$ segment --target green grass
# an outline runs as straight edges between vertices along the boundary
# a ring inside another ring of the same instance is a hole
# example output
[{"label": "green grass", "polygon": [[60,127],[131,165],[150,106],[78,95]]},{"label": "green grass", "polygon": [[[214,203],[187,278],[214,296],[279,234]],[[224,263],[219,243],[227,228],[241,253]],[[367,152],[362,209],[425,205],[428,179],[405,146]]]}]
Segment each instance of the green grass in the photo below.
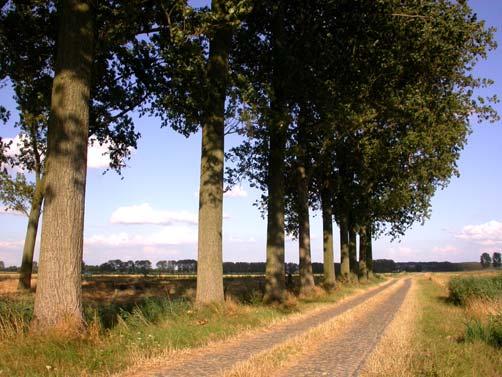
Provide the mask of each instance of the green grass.
[{"label": "green grass", "polygon": [[462,307],[453,305],[449,299],[447,290],[432,280],[420,279],[419,284],[419,298],[422,305],[422,311],[419,316],[416,346],[412,363],[415,376],[429,376],[454,377],[471,376],[497,377],[502,376],[502,352],[481,340],[477,339],[467,342],[465,338],[465,324],[469,321],[465,311]]},{"label": "green grass", "polygon": [[[4,323],[4,328],[0,327],[0,376],[103,376],[125,369],[136,361],[158,356],[167,350],[173,350],[202,346],[213,340],[225,339],[245,330],[264,326],[291,313],[308,311],[322,304],[333,302],[353,293],[358,285],[347,285],[329,295],[321,296],[314,299],[295,301],[284,307],[275,307],[263,306],[257,300],[246,300],[247,304],[232,303],[222,306],[214,306],[196,310],[189,300],[169,300],[165,298],[151,298],[134,305],[102,304],[87,306],[85,312],[89,327],[88,334],[76,339],[66,339],[60,336],[32,336],[27,333],[28,324],[32,314],[32,298],[10,300],[0,298],[0,316]],[[363,286],[368,287],[383,280],[376,279]]]},{"label": "green grass", "polygon": [[449,297],[452,301],[454,303],[458,305],[465,305],[468,300],[477,298],[486,299],[493,299],[498,297],[502,297],[502,274],[494,276],[462,277],[453,278],[449,283]]},{"label": "green grass", "polygon": [[473,319],[469,321],[466,325],[466,330],[465,339],[470,342],[477,341],[483,341],[493,346],[502,350],[502,314],[498,314],[500,315],[490,316],[485,323],[477,319]]}]

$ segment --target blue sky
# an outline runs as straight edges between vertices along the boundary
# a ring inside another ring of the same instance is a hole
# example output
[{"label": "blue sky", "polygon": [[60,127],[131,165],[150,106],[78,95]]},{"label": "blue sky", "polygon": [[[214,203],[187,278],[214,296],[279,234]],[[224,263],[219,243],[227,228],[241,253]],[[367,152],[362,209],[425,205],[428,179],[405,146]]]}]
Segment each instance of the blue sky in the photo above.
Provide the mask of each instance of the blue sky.
[{"label": "blue sky", "polygon": [[[200,163],[200,133],[188,139],[168,129],[160,129],[159,119],[143,117],[137,120],[136,125],[142,136],[139,144],[121,178],[113,173],[102,174],[106,160],[97,149],[92,152],[87,185],[84,260],[90,264],[102,263],[109,259],[149,259],[154,262],[161,260],[195,258],[197,251],[197,198]],[[386,237],[374,242],[374,258],[391,258],[397,261],[426,260],[477,261],[482,251],[502,250],[502,203],[500,196],[502,185],[502,127],[498,124],[473,124],[473,131],[459,162],[461,178],[454,178],[448,188],[437,193],[432,202],[432,216],[423,226],[419,224],[410,229],[399,241],[392,242]],[[244,184],[224,198],[224,261],[265,261],[266,223],[252,204],[260,194]],[[27,221],[25,217],[0,211],[0,259],[9,265],[20,264],[22,245]],[[490,54],[488,60],[480,62],[476,68],[478,75],[496,80],[490,92],[502,97],[502,47]],[[469,2],[480,17],[498,29],[496,40],[502,46],[502,2],[478,0]],[[313,213],[311,226],[313,261],[322,261],[322,227],[319,214]],[[7,87],[0,90],[0,102],[14,113],[10,124],[0,127],[0,137],[15,138],[17,131],[11,126],[16,117],[11,90]],[[287,240],[286,260],[297,262],[296,241]],[[335,258],[339,261],[338,234],[335,238]],[[193,5],[202,5],[207,1],[193,1]],[[236,140],[227,139],[227,148]],[[502,105],[496,104],[498,110],[502,115]]]}]

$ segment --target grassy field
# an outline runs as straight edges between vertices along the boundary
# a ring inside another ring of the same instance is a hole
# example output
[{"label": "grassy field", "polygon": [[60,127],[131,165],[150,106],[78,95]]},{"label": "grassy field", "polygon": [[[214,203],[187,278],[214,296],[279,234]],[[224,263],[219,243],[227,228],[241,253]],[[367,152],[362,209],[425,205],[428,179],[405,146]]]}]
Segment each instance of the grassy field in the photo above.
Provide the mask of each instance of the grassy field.
[{"label": "grassy field", "polygon": [[413,370],[418,371],[416,375],[429,376],[502,376],[502,350],[482,340],[476,339],[468,339],[466,335],[470,321],[477,315],[485,317],[488,313],[481,313],[493,305],[501,305],[490,301],[483,297],[471,298],[470,304],[466,306],[455,305],[455,294],[451,295],[448,288],[450,283],[449,276],[441,275],[418,280],[420,281],[419,300],[422,306],[417,334],[418,348],[413,361]]},{"label": "grassy field", "polygon": [[383,281],[376,279],[365,285],[345,285],[329,295],[321,293],[308,300],[299,300],[291,293],[283,307],[268,307],[260,304],[263,278],[237,278],[225,279],[225,288],[228,299],[225,305],[195,310],[190,299],[193,294],[193,280],[177,280],[131,277],[99,277],[95,280],[84,282],[85,311],[88,324],[88,333],[80,337],[68,339],[58,334],[35,336],[28,334],[28,324],[32,314],[33,294],[20,295],[9,290],[16,283],[9,280],[3,280],[4,292],[0,291],[0,376],[103,376],[125,369],[131,365],[148,363],[150,359],[162,356],[169,357],[171,352],[204,345],[217,340],[229,338],[242,332],[267,325],[282,320],[295,313],[302,313],[336,301],[361,288],[366,288]]}]

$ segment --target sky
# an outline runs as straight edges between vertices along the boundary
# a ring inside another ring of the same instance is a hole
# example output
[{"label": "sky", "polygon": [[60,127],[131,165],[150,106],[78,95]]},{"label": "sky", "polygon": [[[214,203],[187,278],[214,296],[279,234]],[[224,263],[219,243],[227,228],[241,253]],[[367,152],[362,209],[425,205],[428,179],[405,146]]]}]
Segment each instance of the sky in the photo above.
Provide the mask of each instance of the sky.
[{"label": "sky", "polygon": [[[159,119],[134,115],[135,123],[142,136],[121,177],[112,172],[103,174],[108,162],[104,149],[94,147],[90,149],[86,199],[84,246],[84,261],[88,264],[99,264],[111,259],[133,260],[148,259],[154,262],[173,259],[197,259],[197,219],[201,134],[197,133],[188,139],[166,128],[161,129]],[[432,201],[432,215],[425,224],[416,224],[401,238],[392,242],[387,236],[374,241],[374,259],[388,258],[397,261],[478,261],[482,252],[500,251],[502,247],[502,128],[500,122],[494,123],[472,124],[472,133],[458,163],[461,177],[454,178],[446,189],[437,192]],[[223,257],[224,261],[265,261],[266,222],[253,204],[261,193],[244,183],[224,195]],[[484,93],[502,95],[502,2],[488,0],[468,1],[479,17],[498,29],[496,39],[501,47],[491,53],[486,61],[481,61],[476,68],[477,75],[495,80],[495,84]],[[7,265],[20,265],[22,248],[27,222],[26,216],[5,212],[0,203],[0,260]],[[18,132],[13,126],[17,116],[11,90],[8,85],[0,90],[0,103],[11,110],[12,116],[8,124],[0,127],[0,137],[14,139]],[[311,213],[312,260],[322,263],[322,225],[319,213]],[[298,262],[297,240],[286,239],[286,261]],[[335,227],[335,260],[339,261],[339,237]],[[226,139],[226,148],[236,145],[237,139],[231,137]],[[196,6],[208,4],[203,0],[191,1]],[[502,115],[502,104],[496,104],[496,109]],[[38,259],[38,245],[35,258]]]}]

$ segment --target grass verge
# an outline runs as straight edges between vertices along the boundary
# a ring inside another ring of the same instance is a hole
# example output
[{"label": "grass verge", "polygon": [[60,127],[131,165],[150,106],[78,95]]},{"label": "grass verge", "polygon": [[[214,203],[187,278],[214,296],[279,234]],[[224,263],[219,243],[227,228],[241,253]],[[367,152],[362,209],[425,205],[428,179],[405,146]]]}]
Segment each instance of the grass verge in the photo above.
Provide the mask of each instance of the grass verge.
[{"label": "grass verge", "polygon": [[413,358],[410,363],[411,374],[417,376],[431,376],[452,377],[473,376],[496,377],[502,376],[502,351],[484,342],[474,338],[470,341],[466,341],[465,333],[466,325],[471,319],[469,311],[465,307],[453,305],[449,297],[449,292],[447,286],[437,283],[435,278],[418,278],[419,291],[418,296],[421,307],[417,320],[416,337],[413,347]]},{"label": "grass verge", "polygon": [[[69,339],[59,336],[33,336],[26,332],[32,311],[32,300],[28,297],[24,300],[0,299],[0,376],[101,376],[108,375],[166,354],[167,351],[180,350],[203,346],[211,342],[228,338],[247,330],[265,326],[288,317],[290,314],[307,312],[326,304],[335,302],[353,293],[362,286],[347,285],[328,295],[322,294],[309,299],[301,300],[291,297],[286,307],[268,307],[260,304],[246,305],[229,300],[225,305],[208,307],[196,310],[189,300],[169,300],[165,298],[152,298],[131,307],[109,306],[87,307],[86,314],[90,328],[87,333],[78,338]],[[383,281],[375,280],[361,287],[367,288]]]}]

